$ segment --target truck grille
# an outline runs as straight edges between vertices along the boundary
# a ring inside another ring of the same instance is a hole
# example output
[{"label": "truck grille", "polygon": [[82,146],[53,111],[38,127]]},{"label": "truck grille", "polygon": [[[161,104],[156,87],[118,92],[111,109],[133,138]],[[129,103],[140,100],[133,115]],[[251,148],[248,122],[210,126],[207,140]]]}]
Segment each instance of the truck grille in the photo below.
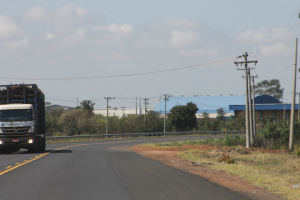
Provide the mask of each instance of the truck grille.
[{"label": "truck grille", "polygon": [[28,131],[30,127],[3,127],[1,128],[3,133],[4,134],[26,134]]}]

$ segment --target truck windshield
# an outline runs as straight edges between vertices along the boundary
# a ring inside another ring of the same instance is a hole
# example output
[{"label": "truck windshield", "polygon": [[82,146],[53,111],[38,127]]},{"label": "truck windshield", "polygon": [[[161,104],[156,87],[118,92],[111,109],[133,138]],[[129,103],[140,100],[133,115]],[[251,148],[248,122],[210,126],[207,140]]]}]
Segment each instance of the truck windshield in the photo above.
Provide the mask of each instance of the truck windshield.
[{"label": "truck windshield", "polygon": [[0,110],[0,121],[32,121],[33,119],[33,114],[31,109],[16,109],[14,110]]}]

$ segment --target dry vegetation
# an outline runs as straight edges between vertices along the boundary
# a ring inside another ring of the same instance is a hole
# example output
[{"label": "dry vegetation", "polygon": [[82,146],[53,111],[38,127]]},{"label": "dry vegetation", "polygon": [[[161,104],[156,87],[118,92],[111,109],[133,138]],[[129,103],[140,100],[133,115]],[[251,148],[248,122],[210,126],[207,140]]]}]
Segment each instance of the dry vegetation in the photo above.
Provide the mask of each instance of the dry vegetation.
[{"label": "dry vegetation", "polygon": [[[254,185],[277,194],[286,199],[300,200],[300,157],[295,153],[291,153],[280,150],[275,150],[253,149],[246,149],[242,146],[219,146],[217,141],[211,142],[215,144],[205,144],[201,141],[190,141],[188,142],[183,142],[177,143],[177,142],[153,144],[148,144],[148,147],[154,148],[158,150],[174,150],[179,151],[179,155],[183,158],[190,161],[192,163],[196,163],[213,169],[222,171],[239,177]],[[226,164],[226,160],[230,159],[231,160],[230,164]]]}]

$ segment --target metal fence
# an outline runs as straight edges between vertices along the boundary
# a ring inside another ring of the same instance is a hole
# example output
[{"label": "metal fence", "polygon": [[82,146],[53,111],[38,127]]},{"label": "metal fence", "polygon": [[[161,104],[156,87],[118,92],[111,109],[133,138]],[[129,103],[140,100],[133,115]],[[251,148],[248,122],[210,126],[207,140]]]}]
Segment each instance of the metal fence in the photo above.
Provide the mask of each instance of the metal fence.
[{"label": "metal fence", "polygon": [[111,134],[91,135],[84,135],[68,136],[64,136],[46,137],[46,139],[47,143],[64,142],[78,141],[93,140],[105,139],[118,138],[126,138],[147,137],[165,137],[176,136],[197,135],[208,135],[229,134],[243,134],[246,132],[244,131],[195,131],[191,132],[170,132],[162,133],[164,132],[154,133],[133,133],[115,134]]}]

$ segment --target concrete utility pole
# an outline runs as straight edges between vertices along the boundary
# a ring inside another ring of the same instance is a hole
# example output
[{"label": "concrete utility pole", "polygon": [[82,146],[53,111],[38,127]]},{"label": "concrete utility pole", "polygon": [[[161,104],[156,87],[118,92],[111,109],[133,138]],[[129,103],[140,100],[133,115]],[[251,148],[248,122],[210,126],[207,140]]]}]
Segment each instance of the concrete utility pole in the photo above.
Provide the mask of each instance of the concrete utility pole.
[{"label": "concrete utility pole", "polygon": [[165,94],[164,93],[165,106],[164,119],[164,134],[166,131],[166,103],[169,99],[169,95]]},{"label": "concrete utility pole", "polygon": [[256,134],[256,116],[255,101],[255,89],[254,78],[258,78],[257,74],[256,76],[252,76],[251,79],[252,77],[252,92],[253,100],[252,104],[253,103],[252,107],[253,109],[252,108],[253,116],[253,138],[255,138]]},{"label": "concrete utility pole", "polygon": [[297,56],[298,42],[298,38],[296,38],[295,56],[294,73],[293,91],[292,103],[291,107],[291,111],[290,128],[289,146],[289,150],[292,151],[294,150],[294,132],[295,114],[295,101],[296,87],[296,83],[297,65]]},{"label": "concrete utility pole", "polygon": [[[253,146],[254,144],[254,140],[256,133],[256,123],[255,106],[255,99],[254,82],[254,78],[256,78],[259,76],[251,76],[250,72],[250,68],[248,68],[248,91],[249,95],[248,97],[249,107],[248,105],[249,111],[248,110],[249,116],[249,130],[250,146]],[[253,85],[251,85],[251,84],[251,79],[252,77]],[[245,76],[242,77],[245,78]]]},{"label": "concrete utility pole", "polygon": [[106,136],[109,132],[108,127],[108,104],[109,100],[114,99],[116,98],[114,97],[105,97],[104,99],[108,100],[107,101],[107,109],[106,122]]},{"label": "concrete utility pole", "polygon": [[140,96],[140,106],[139,113],[141,116],[142,112],[142,107],[141,104],[142,106],[141,101],[142,98]]},{"label": "concrete utility pole", "polygon": [[144,121],[144,125],[146,122],[146,116],[147,112],[146,108],[147,102],[149,99],[150,98],[146,98],[142,100],[146,101],[145,102],[145,108]]},{"label": "concrete utility pole", "polygon": [[250,127],[249,123],[250,119],[249,114],[249,99],[250,93],[249,95],[248,72],[248,64],[251,63],[255,63],[255,64],[259,61],[248,61],[247,59],[248,55],[246,51],[242,56],[236,57],[239,58],[244,58],[245,61],[237,62],[235,60],[234,64],[238,66],[240,63],[240,65],[244,65],[244,69],[238,69],[241,70],[245,70],[245,91],[246,89],[245,96],[245,103],[246,101],[245,110],[246,128],[246,148],[250,148]]},{"label": "concrete utility pole", "polygon": [[249,93],[248,98],[249,98],[248,100],[249,104],[248,109],[249,107],[249,132],[250,142],[250,146],[253,146],[254,144],[253,124],[253,120],[252,105],[252,96],[251,79],[250,68],[248,68],[248,88],[249,86],[248,91]]},{"label": "concrete utility pole", "polygon": [[136,116],[138,113],[137,109],[138,111],[137,104],[137,96],[136,98],[136,102],[135,100],[136,106]]},{"label": "concrete utility pole", "polygon": [[124,116],[124,109],[127,107],[121,107],[121,108],[123,111],[123,115],[121,116]]}]

